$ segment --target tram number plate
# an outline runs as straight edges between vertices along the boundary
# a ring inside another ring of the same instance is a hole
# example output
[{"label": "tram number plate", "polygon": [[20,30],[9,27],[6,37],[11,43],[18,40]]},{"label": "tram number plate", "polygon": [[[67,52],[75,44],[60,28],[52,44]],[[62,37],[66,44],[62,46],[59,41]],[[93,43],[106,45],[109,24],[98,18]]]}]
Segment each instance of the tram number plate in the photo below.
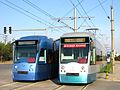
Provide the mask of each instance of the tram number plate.
[{"label": "tram number plate", "polygon": [[66,76],[79,76],[79,73],[66,73]]},{"label": "tram number plate", "polygon": [[16,72],[19,74],[28,74],[28,71],[20,71]]}]

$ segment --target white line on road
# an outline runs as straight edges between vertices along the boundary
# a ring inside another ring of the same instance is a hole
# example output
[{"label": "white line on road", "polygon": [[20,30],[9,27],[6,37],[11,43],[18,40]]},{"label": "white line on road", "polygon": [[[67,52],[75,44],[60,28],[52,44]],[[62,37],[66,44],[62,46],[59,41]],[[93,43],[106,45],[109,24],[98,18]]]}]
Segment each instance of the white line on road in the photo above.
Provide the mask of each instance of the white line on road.
[{"label": "white line on road", "polygon": [[54,89],[55,90],[59,90],[65,87],[63,84],[62,86],[60,86]]},{"label": "white line on road", "polygon": [[87,90],[85,89],[89,86],[87,85],[83,86],[84,87],[80,90]]},{"label": "white line on road", "polygon": [[10,83],[2,85],[0,87],[5,87],[11,85],[17,84],[19,82],[13,82],[15,83]]},{"label": "white line on road", "polygon": [[18,88],[12,90],[22,90],[26,88],[37,84],[41,82],[37,82],[32,84],[31,84]]}]

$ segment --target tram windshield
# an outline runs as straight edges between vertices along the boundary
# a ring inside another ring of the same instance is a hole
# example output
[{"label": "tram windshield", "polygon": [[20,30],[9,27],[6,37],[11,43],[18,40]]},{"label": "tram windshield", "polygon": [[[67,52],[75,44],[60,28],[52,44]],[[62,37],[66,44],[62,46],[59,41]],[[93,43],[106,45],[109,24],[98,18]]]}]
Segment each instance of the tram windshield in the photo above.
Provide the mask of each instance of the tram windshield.
[{"label": "tram windshield", "polygon": [[37,45],[23,45],[21,46],[16,46],[15,51],[15,58],[14,56],[15,61],[13,62],[35,62],[36,55],[37,51]]},{"label": "tram windshield", "polygon": [[67,63],[74,62],[83,63],[87,63],[88,59],[87,61],[88,57],[89,47],[89,44],[69,44],[65,45],[65,44],[61,46],[61,63]]}]

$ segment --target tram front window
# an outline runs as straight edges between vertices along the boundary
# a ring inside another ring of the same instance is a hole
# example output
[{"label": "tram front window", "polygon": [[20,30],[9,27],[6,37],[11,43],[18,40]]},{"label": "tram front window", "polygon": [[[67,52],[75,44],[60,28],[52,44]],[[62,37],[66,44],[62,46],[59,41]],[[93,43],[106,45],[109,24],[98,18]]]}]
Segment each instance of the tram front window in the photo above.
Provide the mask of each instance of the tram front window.
[{"label": "tram front window", "polygon": [[67,46],[67,48],[62,46],[61,51],[61,63],[65,63],[74,62],[83,63],[87,63],[88,55],[89,47],[88,46],[90,45],[86,45],[86,47],[82,48],[75,48],[71,47],[73,48],[68,48]]},{"label": "tram front window", "polygon": [[15,49],[15,62],[28,62],[28,60],[35,60],[36,54],[36,46],[17,46]]}]

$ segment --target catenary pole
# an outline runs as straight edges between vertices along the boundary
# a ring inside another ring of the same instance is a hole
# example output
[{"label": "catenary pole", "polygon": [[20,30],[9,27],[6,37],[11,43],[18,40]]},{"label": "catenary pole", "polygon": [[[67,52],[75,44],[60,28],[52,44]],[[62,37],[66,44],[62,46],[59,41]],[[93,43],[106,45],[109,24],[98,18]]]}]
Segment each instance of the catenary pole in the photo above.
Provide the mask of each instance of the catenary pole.
[{"label": "catenary pole", "polygon": [[114,30],[115,32],[114,27],[114,10],[112,5],[111,8],[111,56],[112,66],[113,64],[112,69],[113,74],[114,73],[115,61],[114,56],[115,58],[115,54],[114,43],[115,43],[114,38]]},{"label": "catenary pole", "polygon": [[77,23],[76,18],[77,20],[76,13],[76,7],[74,7],[74,32],[77,32]]}]

